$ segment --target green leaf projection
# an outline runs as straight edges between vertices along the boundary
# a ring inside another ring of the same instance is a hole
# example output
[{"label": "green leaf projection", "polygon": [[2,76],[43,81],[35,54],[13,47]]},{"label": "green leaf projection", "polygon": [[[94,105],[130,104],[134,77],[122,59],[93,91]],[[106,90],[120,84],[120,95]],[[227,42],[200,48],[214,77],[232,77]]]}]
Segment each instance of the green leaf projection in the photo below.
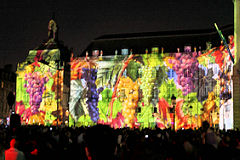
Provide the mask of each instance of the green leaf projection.
[{"label": "green leaf projection", "polygon": [[153,117],[153,105],[151,104],[148,106],[141,107],[141,112],[137,114],[137,119],[139,124],[140,124],[144,127],[151,127],[156,120],[156,117]]},{"label": "green leaf projection", "polygon": [[159,96],[157,97],[162,98],[164,98],[170,105],[171,103],[171,99],[172,95],[173,95],[179,98],[183,97],[182,95],[182,91],[179,89],[177,89],[175,84],[174,79],[168,79],[168,80],[163,82],[161,86],[159,88]]},{"label": "green leaf projection", "polygon": [[198,101],[197,97],[197,93],[195,92],[191,92],[193,93],[188,94],[188,96],[184,97],[184,103],[182,107],[182,109],[184,113],[184,114],[188,114],[192,116],[199,115],[202,113],[202,107],[203,109],[202,103]]},{"label": "green leaf projection", "polygon": [[134,61],[131,61],[128,65],[126,71],[127,69],[127,76],[129,77],[134,81],[138,80],[136,79],[139,78],[139,69],[141,68],[141,64],[138,63]]},{"label": "green leaf projection", "polygon": [[[103,90],[100,95],[101,95],[102,99],[103,100],[99,101],[98,106],[99,110],[100,118],[101,119],[105,121],[106,120],[107,122],[108,116],[110,113],[109,107],[108,106],[111,100],[112,96],[112,90],[111,90],[107,88]],[[121,113],[122,106],[120,101],[119,100],[115,100],[113,106],[113,113],[112,118],[116,118],[117,115],[120,111]]]}]

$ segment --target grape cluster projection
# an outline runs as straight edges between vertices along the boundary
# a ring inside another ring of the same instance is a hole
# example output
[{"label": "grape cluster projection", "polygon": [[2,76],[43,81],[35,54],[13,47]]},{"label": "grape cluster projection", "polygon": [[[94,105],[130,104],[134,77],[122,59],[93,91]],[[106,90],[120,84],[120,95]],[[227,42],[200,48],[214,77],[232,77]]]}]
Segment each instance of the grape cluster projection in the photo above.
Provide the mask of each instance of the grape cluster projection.
[{"label": "grape cluster projection", "polygon": [[97,78],[97,69],[93,69],[83,68],[82,71],[83,72],[82,77],[87,83],[87,88],[88,90],[86,94],[87,94],[87,100],[86,102],[88,106],[89,115],[90,115],[92,121],[96,123],[98,121],[99,117],[99,109],[97,108],[99,95],[95,82]]},{"label": "grape cluster projection", "polygon": [[124,93],[120,95],[122,97],[120,97],[123,101],[122,106],[123,106],[122,110],[122,114],[124,117],[125,118],[124,121],[127,126],[132,127],[135,121],[135,111],[137,106],[138,100],[138,92],[139,88],[138,81],[133,82],[129,77],[122,77],[119,83],[118,88],[119,89],[119,93]]},{"label": "grape cluster projection", "polygon": [[27,82],[24,86],[26,89],[27,87],[26,92],[29,93],[29,105],[31,106],[31,110],[32,114],[35,114],[39,112],[40,105],[42,101],[42,97],[43,93],[46,89],[46,87],[44,86],[48,81],[49,80],[48,77],[44,76],[42,76],[39,72],[35,72],[33,73],[25,74],[25,79]]},{"label": "grape cluster projection", "polygon": [[194,84],[194,78],[193,80],[194,72],[196,72],[198,70],[198,66],[199,64],[196,57],[196,54],[192,54],[192,56],[189,54],[183,54],[179,52],[175,54],[175,59],[169,59],[169,63],[172,64],[173,64],[173,69],[176,73],[177,75],[177,83],[182,87],[181,89],[183,93],[184,96],[193,91],[195,87]]},{"label": "grape cluster projection", "polygon": [[144,105],[149,105],[150,102],[152,97],[152,93],[154,85],[154,81],[156,80],[156,70],[152,67],[144,66],[139,70],[141,77],[141,82],[140,89],[142,90],[143,98]]}]

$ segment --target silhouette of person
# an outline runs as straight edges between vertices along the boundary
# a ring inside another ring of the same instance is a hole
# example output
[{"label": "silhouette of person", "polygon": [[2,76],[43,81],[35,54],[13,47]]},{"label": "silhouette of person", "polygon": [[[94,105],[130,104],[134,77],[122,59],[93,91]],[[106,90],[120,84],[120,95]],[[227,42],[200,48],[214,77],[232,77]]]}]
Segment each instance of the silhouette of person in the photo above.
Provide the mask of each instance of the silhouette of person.
[{"label": "silhouette of person", "polygon": [[13,138],[10,142],[10,148],[5,151],[4,155],[3,160],[25,160],[25,157],[23,152],[18,150],[18,149],[15,148],[16,142],[15,138],[14,140]]}]

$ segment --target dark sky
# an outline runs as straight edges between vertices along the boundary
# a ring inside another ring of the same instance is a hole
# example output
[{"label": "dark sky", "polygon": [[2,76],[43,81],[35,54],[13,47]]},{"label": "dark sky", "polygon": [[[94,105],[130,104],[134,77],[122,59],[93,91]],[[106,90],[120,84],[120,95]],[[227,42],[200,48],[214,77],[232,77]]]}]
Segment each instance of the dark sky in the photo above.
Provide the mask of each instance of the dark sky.
[{"label": "dark sky", "polygon": [[24,61],[30,49],[37,47],[42,41],[47,39],[47,25],[54,11],[59,28],[59,39],[64,41],[64,44],[73,49],[76,56],[81,53],[92,40],[104,34],[125,33],[148,32],[172,30],[205,29],[213,28],[214,21],[220,26],[229,24],[233,24],[233,0],[146,0],[61,0],[0,0],[0,67],[9,63],[14,65],[18,62]]}]

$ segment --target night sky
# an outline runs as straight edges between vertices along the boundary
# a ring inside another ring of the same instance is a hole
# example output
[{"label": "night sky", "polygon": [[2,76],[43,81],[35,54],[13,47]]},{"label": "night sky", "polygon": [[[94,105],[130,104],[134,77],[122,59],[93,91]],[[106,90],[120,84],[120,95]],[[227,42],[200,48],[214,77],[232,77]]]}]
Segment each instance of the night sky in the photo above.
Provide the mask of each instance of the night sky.
[{"label": "night sky", "polygon": [[55,12],[55,19],[59,27],[59,39],[64,41],[64,44],[70,48],[73,48],[75,55],[79,55],[93,39],[105,34],[128,33],[163,31],[175,30],[204,29],[214,28],[215,21],[219,27],[233,23],[233,4],[232,0],[144,0],[64,0],[0,0],[0,62],[0,68],[7,64],[13,64],[15,69],[16,64],[25,60],[29,50],[38,46],[42,41],[47,39],[47,26],[53,12]]}]

